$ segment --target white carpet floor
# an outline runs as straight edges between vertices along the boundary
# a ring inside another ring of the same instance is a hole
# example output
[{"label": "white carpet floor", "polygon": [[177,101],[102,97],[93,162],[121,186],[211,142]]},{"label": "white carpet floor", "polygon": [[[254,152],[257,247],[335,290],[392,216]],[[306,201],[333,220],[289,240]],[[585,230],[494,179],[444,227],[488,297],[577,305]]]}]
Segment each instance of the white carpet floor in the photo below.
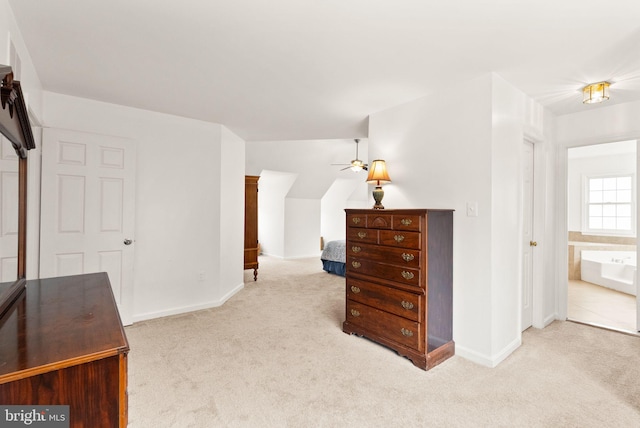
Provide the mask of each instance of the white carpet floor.
[{"label": "white carpet floor", "polygon": [[630,427],[640,427],[640,338],[568,322],[556,322],[543,330],[529,329],[523,335],[523,345],[496,368],[486,368],[456,356],[427,372],[416,368],[410,361],[367,339],[342,333],[341,326],[344,316],[344,279],[322,271],[319,259],[288,261],[261,256],[258,281],[254,283],[251,270],[245,273],[245,288],[221,307],[138,323],[126,328],[131,348],[129,363],[129,424],[130,428],[167,427]]}]

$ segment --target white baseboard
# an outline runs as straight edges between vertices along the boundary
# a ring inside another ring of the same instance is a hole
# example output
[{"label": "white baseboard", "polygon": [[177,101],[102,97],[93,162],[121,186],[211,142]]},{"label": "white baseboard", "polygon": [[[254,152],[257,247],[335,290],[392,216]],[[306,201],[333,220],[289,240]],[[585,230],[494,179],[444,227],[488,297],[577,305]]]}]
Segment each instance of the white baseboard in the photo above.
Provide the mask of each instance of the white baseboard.
[{"label": "white baseboard", "polygon": [[470,361],[483,366],[493,368],[499,364],[518,348],[522,344],[520,335],[519,337],[506,346],[498,353],[492,356],[482,354],[472,350],[456,345],[455,354]]},{"label": "white baseboard", "polygon": [[172,308],[160,311],[150,312],[134,315],[132,318],[134,323],[147,320],[185,313],[221,306],[234,295],[244,288],[245,283],[241,283],[219,299],[212,301],[196,304],[198,305],[192,305]]},{"label": "white baseboard", "polygon": [[282,260],[295,260],[299,259],[316,258],[320,258],[320,257],[322,253],[320,250],[317,254],[309,255],[296,256],[288,257],[284,257],[279,255],[275,255],[264,252],[260,254],[266,256],[276,258]]},{"label": "white baseboard", "polygon": [[538,328],[542,328],[546,327],[552,323],[557,319],[555,315],[556,314],[552,314],[548,316],[543,320],[543,324],[541,327],[533,326]]},{"label": "white baseboard", "polygon": [[300,259],[317,258],[319,259],[321,255],[321,252],[317,252],[319,253],[312,255],[300,256],[286,257],[285,260],[295,260]]}]

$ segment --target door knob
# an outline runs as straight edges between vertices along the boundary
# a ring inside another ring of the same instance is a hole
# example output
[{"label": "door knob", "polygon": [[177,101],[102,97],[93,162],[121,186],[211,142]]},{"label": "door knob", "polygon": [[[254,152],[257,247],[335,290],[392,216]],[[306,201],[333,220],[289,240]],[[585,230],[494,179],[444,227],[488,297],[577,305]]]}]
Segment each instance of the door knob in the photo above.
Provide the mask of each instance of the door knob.
[{"label": "door knob", "polygon": [[538,245],[536,241],[530,241],[530,246],[536,246]]},{"label": "door knob", "polygon": [[131,245],[133,241],[130,239],[125,239],[124,242],[125,245]]}]

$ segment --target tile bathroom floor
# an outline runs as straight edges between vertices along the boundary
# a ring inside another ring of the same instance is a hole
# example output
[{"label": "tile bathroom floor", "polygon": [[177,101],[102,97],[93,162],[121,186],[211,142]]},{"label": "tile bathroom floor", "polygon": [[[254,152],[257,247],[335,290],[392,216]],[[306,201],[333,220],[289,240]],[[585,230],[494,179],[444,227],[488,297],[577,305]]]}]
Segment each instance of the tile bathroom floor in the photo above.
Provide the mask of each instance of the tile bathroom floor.
[{"label": "tile bathroom floor", "polygon": [[568,289],[568,319],[580,322],[594,324],[605,327],[636,333],[636,297],[590,283],[578,280],[569,280]]}]

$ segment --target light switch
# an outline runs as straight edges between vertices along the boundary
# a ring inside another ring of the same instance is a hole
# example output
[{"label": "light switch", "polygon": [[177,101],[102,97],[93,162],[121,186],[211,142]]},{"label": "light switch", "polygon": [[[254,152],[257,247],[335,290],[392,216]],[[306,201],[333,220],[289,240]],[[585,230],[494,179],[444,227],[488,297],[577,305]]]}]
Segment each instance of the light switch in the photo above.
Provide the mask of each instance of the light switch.
[{"label": "light switch", "polygon": [[478,203],[476,202],[467,202],[467,216],[472,217],[477,217],[478,215]]}]

